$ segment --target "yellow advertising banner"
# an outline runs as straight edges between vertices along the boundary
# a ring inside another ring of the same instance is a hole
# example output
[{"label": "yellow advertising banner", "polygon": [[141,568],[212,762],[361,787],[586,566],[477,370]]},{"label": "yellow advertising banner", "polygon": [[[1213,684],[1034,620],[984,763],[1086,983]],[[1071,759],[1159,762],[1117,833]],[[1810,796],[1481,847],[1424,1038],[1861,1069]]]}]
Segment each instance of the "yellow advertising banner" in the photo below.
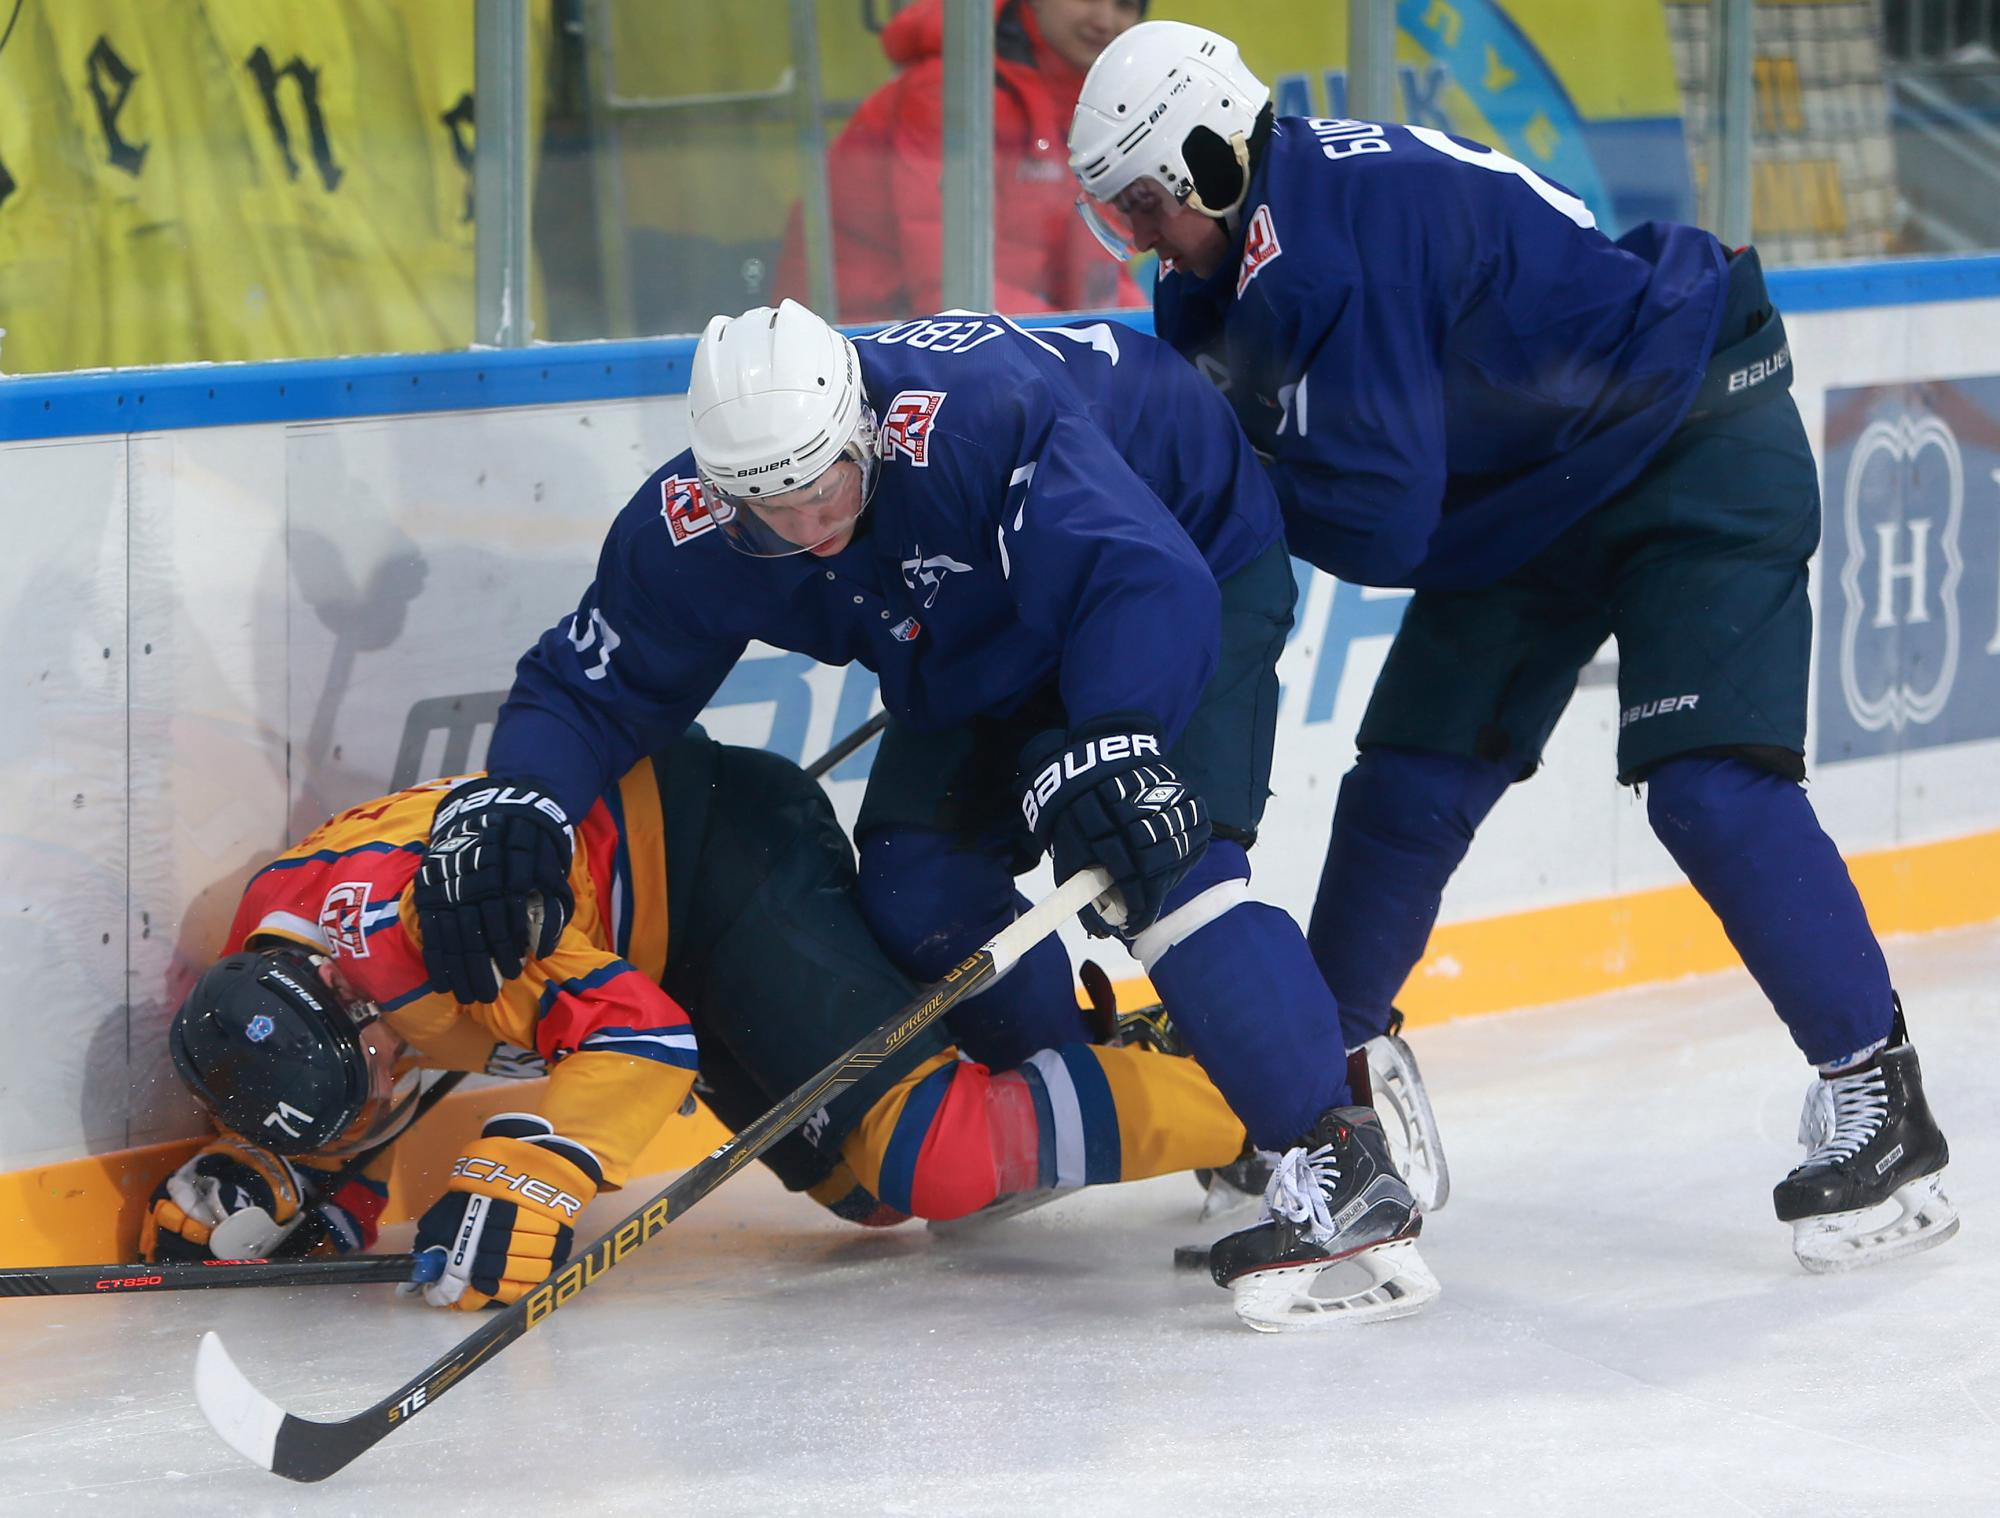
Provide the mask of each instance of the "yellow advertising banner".
[{"label": "yellow advertising banner", "polygon": [[473,335],[473,32],[471,7],[414,0],[176,0],[18,0],[0,57],[0,371],[15,373],[102,366],[462,347]]},{"label": "yellow advertising banner", "polygon": [[[473,337],[473,10],[444,0],[0,0],[0,372],[463,347]],[[814,101],[827,140],[891,73],[882,30],[904,6],[885,0],[816,7],[817,57],[795,59],[789,0],[577,0],[531,6],[531,108],[547,174],[535,249],[558,299],[552,315],[537,303],[538,336],[697,330],[706,314],[767,298],[786,218],[812,168]],[[1688,0],[1397,0],[1396,116],[1494,145],[1582,197],[1613,236],[1647,219],[1694,220],[1704,126],[1708,6]],[[1876,18],[1855,0],[1805,0],[1757,12],[1754,214],[1767,261],[1883,252],[1896,214]],[[1285,115],[1347,115],[1346,6],[1326,0],[1153,0],[1148,16],[1205,24],[1237,39]]]}]

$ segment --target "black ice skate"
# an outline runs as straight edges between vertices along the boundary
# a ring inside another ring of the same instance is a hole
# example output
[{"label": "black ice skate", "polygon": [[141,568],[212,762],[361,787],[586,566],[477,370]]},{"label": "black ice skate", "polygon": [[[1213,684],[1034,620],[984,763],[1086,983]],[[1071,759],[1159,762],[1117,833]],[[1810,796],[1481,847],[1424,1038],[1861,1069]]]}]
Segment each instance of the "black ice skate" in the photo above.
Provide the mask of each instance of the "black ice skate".
[{"label": "black ice skate", "polygon": [[1348,1053],[1348,1078],[1357,1104],[1373,1106],[1381,1118],[1392,1161],[1408,1183],[1423,1213],[1440,1211],[1450,1195],[1450,1178],[1437,1123],[1414,1053],[1400,1035],[1404,1015],[1392,1007],[1387,1031]]},{"label": "black ice skate", "polygon": [[1925,1100],[1917,1055],[1907,1039],[1899,1000],[1887,1046],[1861,1067],[1835,1076],[1817,1078],[1807,1096],[1798,1134],[1807,1158],[1774,1189],[1777,1218],[1794,1224],[1794,1252],[1806,1270],[1817,1273],[1842,1271],[1915,1253],[1947,1241],[1958,1229],[1958,1216],[1940,1188],[1949,1150]]},{"label": "black ice skate", "polygon": [[1237,1158],[1229,1164],[1215,1169],[1198,1168],[1191,1173],[1205,1191],[1200,1217],[1204,1221],[1226,1218],[1261,1201],[1280,1156],[1257,1148],[1247,1141]]},{"label": "black ice skate", "polygon": [[1370,1107],[1342,1107],[1324,1113],[1309,1134],[1280,1158],[1265,1195],[1265,1219],[1216,1243],[1209,1258],[1213,1280],[1233,1291],[1237,1314],[1251,1327],[1263,1331],[1397,1317],[1417,1311],[1437,1295],[1440,1287],[1415,1250],[1423,1219],[1411,1191],[1395,1170],[1379,1118]]}]

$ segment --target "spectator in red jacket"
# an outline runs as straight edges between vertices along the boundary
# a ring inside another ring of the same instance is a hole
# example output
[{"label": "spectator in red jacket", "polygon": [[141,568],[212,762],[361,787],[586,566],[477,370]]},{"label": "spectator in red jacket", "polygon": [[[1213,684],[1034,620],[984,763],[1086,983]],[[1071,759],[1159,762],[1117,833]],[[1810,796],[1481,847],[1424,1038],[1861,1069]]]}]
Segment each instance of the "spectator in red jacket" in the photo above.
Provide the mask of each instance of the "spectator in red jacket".
[{"label": "spectator in red jacket", "polygon": [[[994,307],[1011,315],[1142,303],[1130,276],[1106,260],[1073,210],[1074,188],[1067,171],[1066,132],[1086,72],[1109,41],[1143,18],[1147,0],[996,0]],[[884,51],[902,72],[863,101],[827,153],[839,321],[866,322],[930,312],[941,307],[941,206],[944,0],[922,0],[892,18],[881,34]],[[804,300],[808,295],[800,213],[793,209],[776,280],[776,293]]]}]

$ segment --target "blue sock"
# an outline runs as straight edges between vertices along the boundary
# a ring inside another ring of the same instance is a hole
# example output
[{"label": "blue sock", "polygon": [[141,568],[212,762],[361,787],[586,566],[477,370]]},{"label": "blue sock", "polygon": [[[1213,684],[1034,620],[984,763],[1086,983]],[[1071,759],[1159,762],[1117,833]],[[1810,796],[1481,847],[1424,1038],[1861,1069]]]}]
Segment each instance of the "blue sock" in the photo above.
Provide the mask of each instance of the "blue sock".
[{"label": "blue sock", "polygon": [[[1151,959],[1149,975],[1189,1047],[1259,1147],[1282,1151],[1295,1143],[1327,1108],[1351,1104],[1338,1010],[1293,919],[1274,906],[1248,899],[1237,902]],[[1227,892],[1249,879],[1249,862],[1240,844],[1216,840],[1169,898],[1161,922],[1170,928],[1172,913],[1215,888]],[[1148,942],[1143,934],[1134,947],[1143,954]]]},{"label": "blue sock", "polygon": [[1738,759],[1691,757],[1666,762],[1646,780],[1649,819],[1659,839],[1716,914],[1735,948],[1810,1063],[1823,1064],[1842,1059],[1886,1036],[1894,1018],[1887,966],[1844,862],[1817,820],[1801,785]]},{"label": "blue sock", "polygon": [[[861,840],[859,898],[864,919],[886,955],[905,973],[922,982],[935,981],[988,940],[1030,904],[1016,891],[1004,859],[963,847],[950,835],[911,828],[872,828]],[[945,1015],[951,1034],[968,1056],[995,1070],[1012,1069],[1038,1050],[1091,1039],[1089,1028],[1075,995],[1073,974],[1064,945],[1052,935],[1031,949],[1004,978]]]},{"label": "blue sock", "polygon": [[1346,1047],[1356,1047],[1387,1029],[1392,1001],[1422,955],[1437,916],[1444,887],[1467,850],[1475,830],[1512,781],[1514,769],[1490,761],[1400,748],[1369,748],[1344,778],[1308,936],[1319,969],[1338,1001]]}]

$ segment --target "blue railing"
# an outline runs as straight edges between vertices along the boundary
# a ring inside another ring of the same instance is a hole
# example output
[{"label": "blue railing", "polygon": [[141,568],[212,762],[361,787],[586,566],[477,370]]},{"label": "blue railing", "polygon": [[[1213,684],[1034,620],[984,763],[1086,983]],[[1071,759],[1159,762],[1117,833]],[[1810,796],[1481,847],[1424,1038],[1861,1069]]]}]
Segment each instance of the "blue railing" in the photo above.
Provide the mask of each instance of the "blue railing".
[{"label": "blue railing", "polygon": [[[388,355],[322,360],[178,366],[0,378],[0,441],[142,432],[215,426],[571,403],[684,393],[695,339],[681,338],[575,343],[430,355]],[[1773,271],[1768,280],[1780,309],[1801,313],[2000,297],[2000,254],[1800,267]],[[1144,331],[1151,328],[1150,311],[1127,311],[1114,316]]]}]

